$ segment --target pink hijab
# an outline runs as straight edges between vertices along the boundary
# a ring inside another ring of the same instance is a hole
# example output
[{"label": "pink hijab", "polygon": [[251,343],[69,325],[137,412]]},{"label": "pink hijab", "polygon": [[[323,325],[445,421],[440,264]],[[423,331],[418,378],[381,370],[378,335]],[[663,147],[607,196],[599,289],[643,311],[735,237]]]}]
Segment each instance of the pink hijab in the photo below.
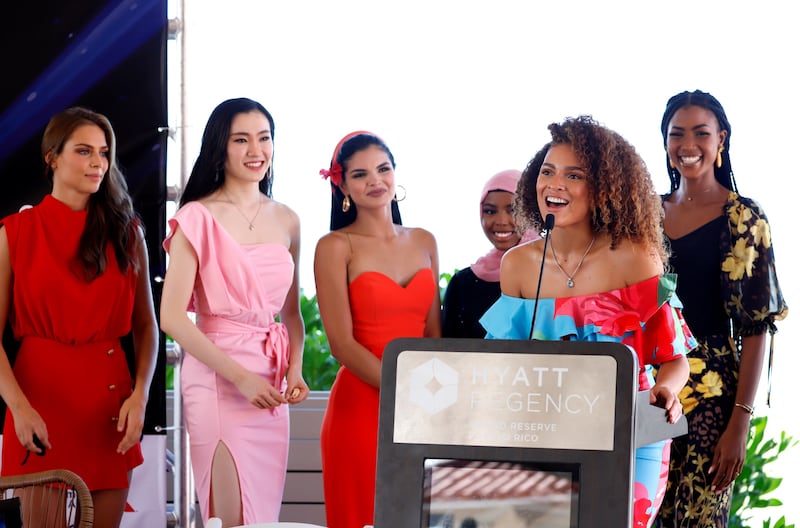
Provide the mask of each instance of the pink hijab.
[{"label": "pink hijab", "polygon": [[[490,251],[471,265],[472,270],[479,279],[489,282],[500,282],[500,268],[501,260],[504,252],[493,247]],[[517,184],[522,173],[517,170],[505,170],[496,174],[489,179],[485,185],[482,191],[479,204],[482,212],[482,205],[489,192],[496,191],[504,191],[516,194]]]}]

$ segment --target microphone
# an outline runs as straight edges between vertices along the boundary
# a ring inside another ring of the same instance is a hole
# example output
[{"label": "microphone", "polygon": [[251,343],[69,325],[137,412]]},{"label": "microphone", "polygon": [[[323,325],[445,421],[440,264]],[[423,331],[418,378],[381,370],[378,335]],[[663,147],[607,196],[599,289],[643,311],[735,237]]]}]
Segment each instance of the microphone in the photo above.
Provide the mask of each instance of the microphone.
[{"label": "microphone", "polygon": [[540,293],[547,248],[551,232],[554,226],[555,219],[553,214],[547,214],[545,218],[545,224],[544,229],[545,233],[543,253],[535,298],[535,304],[532,318],[530,334],[529,335],[529,340],[532,340],[534,331],[536,318],[539,306]]}]

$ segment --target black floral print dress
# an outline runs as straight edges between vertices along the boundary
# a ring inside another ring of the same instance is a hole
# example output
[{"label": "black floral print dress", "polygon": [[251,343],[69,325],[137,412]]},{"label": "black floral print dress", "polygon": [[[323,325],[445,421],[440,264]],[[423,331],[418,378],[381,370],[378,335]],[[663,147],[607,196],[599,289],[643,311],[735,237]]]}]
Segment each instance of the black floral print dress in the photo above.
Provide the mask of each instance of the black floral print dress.
[{"label": "black floral print dress", "polygon": [[678,295],[684,305],[684,315],[700,346],[689,353],[690,377],[680,396],[689,424],[689,435],[673,439],[668,484],[658,525],[664,528],[683,527],[723,528],[728,524],[732,486],[717,496],[711,490],[712,476],[708,472],[715,448],[728,423],[734,407],[741,350],[741,338],[776,331],[775,323],[789,313],[778,284],[769,225],[764,212],[756,202],[731,191],[721,216],[683,237],[669,241],[672,247],[671,266],[678,275]]}]

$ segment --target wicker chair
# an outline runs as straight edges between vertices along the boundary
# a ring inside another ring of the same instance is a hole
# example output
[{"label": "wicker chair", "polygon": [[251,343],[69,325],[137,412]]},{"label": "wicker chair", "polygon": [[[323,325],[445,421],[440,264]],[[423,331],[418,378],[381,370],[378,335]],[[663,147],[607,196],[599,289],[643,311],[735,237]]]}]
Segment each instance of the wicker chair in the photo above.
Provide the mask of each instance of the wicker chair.
[{"label": "wicker chair", "polygon": [[[0,477],[0,498],[20,497],[24,527],[36,525],[45,528],[71,526],[76,515],[80,518],[75,528],[92,528],[94,519],[94,512],[91,494],[83,480],[76,474],[68,470],[57,469],[22,475]],[[29,520],[33,518],[37,520],[33,525]]]}]

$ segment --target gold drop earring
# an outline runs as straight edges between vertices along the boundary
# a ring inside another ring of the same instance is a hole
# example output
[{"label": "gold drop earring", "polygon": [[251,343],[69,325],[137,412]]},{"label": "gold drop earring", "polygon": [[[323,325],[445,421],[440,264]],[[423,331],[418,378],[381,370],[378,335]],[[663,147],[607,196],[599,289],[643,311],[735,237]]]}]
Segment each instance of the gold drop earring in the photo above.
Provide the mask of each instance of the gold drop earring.
[{"label": "gold drop earring", "polygon": [[343,200],[342,203],[342,212],[347,212],[350,210],[351,204],[350,200],[349,195],[345,195]]},{"label": "gold drop earring", "polygon": [[722,153],[724,149],[724,145],[720,145],[717,154],[715,164],[717,168],[721,168],[723,163],[722,157]]}]

